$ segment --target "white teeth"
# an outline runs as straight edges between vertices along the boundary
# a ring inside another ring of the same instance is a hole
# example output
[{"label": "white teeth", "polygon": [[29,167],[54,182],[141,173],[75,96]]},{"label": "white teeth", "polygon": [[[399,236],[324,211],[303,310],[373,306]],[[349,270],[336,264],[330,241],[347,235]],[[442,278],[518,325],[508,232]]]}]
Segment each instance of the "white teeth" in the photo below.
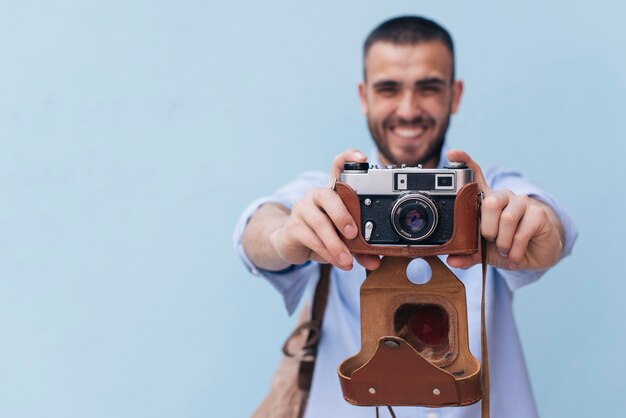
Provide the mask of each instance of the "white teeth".
[{"label": "white teeth", "polygon": [[402,128],[396,127],[393,131],[399,136],[405,138],[412,138],[420,136],[424,131],[425,129],[422,127],[416,128],[410,129],[412,128]]}]

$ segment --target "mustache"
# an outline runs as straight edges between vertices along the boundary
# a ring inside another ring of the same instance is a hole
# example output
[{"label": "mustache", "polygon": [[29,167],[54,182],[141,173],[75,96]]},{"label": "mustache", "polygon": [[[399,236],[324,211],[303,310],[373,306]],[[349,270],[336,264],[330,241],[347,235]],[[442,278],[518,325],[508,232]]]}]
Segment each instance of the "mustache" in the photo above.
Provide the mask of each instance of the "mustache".
[{"label": "mustache", "polygon": [[434,125],[434,121],[432,118],[421,116],[419,116],[412,119],[408,119],[397,117],[392,117],[386,120],[385,123],[386,126],[412,127],[419,126],[424,126],[422,125],[430,126]]}]

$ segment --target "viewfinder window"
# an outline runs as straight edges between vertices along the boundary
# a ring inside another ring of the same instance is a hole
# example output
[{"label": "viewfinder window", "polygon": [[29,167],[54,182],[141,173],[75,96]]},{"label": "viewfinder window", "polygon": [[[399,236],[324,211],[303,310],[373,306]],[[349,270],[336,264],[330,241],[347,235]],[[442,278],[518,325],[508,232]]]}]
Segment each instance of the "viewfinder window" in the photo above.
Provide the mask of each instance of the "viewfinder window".
[{"label": "viewfinder window", "polygon": [[454,175],[452,174],[439,174],[435,176],[437,177],[436,181],[436,189],[441,190],[454,190]]}]

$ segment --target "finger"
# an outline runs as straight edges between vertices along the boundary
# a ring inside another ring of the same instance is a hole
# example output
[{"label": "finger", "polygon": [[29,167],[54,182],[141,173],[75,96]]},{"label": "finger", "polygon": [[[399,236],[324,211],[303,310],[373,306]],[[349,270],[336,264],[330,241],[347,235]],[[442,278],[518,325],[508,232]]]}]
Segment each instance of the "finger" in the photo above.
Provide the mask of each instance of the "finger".
[{"label": "finger", "polygon": [[312,196],[313,202],[316,206],[321,207],[331,220],[336,227],[346,238],[351,239],[356,238],[358,231],[355,222],[353,218],[348,211],[345,205],[339,196],[333,191],[329,189],[318,189]]},{"label": "finger", "polygon": [[480,190],[485,192],[489,190],[488,184],[479,165],[464,151],[460,150],[449,150],[447,154],[448,161],[453,161],[464,162],[473,172],[474,177],[474,181],[478,183]]},{"label": "finger", "polygon": [[449,255],[446,261],[448,265],[455,268],[466,269],[481,262],[481,259],[479,254],[475,255]]},{"label": "finger", "polygon": [[331,171],[331,183],[336,179],[338,179],[342,171],[343,173],[344,162],[367,162],[367,157],[363,153],[356,149],[349,149],[337,155],[334,160]]},{"label": "finger", "polygon": [[486,240],[490,241],[494,241],[497,237],[499,233],[500,219],[503,210],[509,203],[510,199],[513,194],[507,190],[502,190],[498,191],[493,191],[486,193],[481,206],[481,233]]},{"label": "finger", "polygon": [[354,255],[354,257],[358,263],[366,269],[371,271],[375,270],[379,268],[381,264],[381,260],[378,256],[374,255]]},{"label": "finger", "polygon": [[300,217],[294,217],[284,228],[286,237],[282,240],[283,244],[279,255],[286,261],[292,264],[301,264],[313,258],[313,254],[316,254],[327,262],[332,259],[322,242],[309,227]]},{"label": "finger", "polygon": [[321,241],[331,257],[330,261],[340,266],[352,268],[352,256],[343,241],[340,239],[334,226],[327,215],[317,208],[317,210],[306,213],[303,220]]},{"label": "finger", "polygon": [[320,261],[320,258],[326,262],[331,264],[336,267],[345,270],[352,269],[351,255],[349,260],[342,260],[341,262],[336,258],[334,256],[314,230],[313,230],[307,225],[303,223],[297,232],[301,243],[303,245],[311,250],[310,258],[315,261]]},{"label": "finger", "polygon": [[509,268],[514,269],[518,268],[526,258],[526,254],[530,240],[540,231],[542,223],[541,214],[540,214],[533,210],[528,210],[522,218],[516,231],[508,257],[509,264]]},{"label": "finger", "polygon": [[508,256],[515,235],[518,228],[518,226],[528,207],[529,199],[527,196],[512,196],[500,216],[496,245],[499,253],[504,257]]},{"label": "finger", "polygon": [[324,258],[318,254],[312,251],[311,250],[310,259],[311,260],[317,262],[321,264],[330,264],[329,261]]}]

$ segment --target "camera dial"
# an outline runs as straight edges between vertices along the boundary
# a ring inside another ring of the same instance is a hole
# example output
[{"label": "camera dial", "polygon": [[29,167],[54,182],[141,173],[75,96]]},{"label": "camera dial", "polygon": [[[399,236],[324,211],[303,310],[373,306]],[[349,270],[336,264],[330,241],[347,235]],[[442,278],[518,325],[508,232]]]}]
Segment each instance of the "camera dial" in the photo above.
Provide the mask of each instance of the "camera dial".
[{"label": "camera dial", "polygon": [[444,168],[449,169],[465,169],[468,167],[467,166],[465,162],[451,161],[444,166]]},{"label": "camera dial", "polygon": [[391,223],[396,232],[405,238],[412,241],[419,241],[428,238],[434,231],[438,223],[438,211],[433,201],[424,194],[406,194],[396,201],[391,211]]},{"label": "camera dial", "polygon": [[369,163],[365,162],[361,163],[355,162],[345,162],[344,165],[344,171],[356,173],[367,173],[367,172],[369,168]]}]

